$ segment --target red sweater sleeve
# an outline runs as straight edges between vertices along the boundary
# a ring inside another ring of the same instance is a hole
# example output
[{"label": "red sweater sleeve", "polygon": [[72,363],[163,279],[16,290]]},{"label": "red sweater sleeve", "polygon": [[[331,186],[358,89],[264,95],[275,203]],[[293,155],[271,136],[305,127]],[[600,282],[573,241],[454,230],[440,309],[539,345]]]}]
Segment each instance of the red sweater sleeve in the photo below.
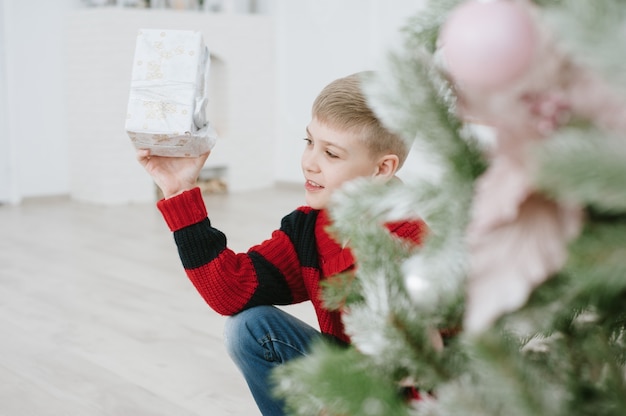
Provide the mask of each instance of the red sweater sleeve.
[{"label": "red sweater sleeve", "polygon": [[285,304],[303,301],[306,296],[301,284],[299,259],[290,239],[282,230],[275,231],[271,238],[252,248],[246,253],[235,253],[227,247],[226,237],[222,232],[211,226],[200,190],[196,188],[169,199],[159,201],[157,205],[169,227],[173,232],[183,266],[189,278],[199,293],[210,306],[220,314],[231,315],[249,307],[261,304]]},{"label": "red sweater sleeve", "polygon": [[207,211],[199,188],[193,188],[192,190],[186,191],[179,195],[168,199],[163,199],[157,202],[157,207],[161,212],[167,224],[171,231],[177,231],[185,227],[199,222],[207,218]]}]

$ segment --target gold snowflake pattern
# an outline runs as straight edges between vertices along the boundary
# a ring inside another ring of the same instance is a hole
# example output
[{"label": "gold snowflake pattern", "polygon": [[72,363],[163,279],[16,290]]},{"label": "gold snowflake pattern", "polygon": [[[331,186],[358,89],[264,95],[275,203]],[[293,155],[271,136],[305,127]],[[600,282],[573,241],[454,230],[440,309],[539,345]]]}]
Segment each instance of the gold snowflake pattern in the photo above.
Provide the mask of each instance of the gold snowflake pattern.
[{"label": "gold snowflake pattern", "polygon": [[161,66],[160,62],[154,61],[148,62],[148,70],[146,74],[146,79],[149,80],[161,79],[165,76],[161,70]]},{"label": "gold snowflake pattern", "polygon": [[[155,80],[164,78],[164,75],[162,71],[161,67],[163,60],[169,60],[175,56],[179,56],[185,54],[185,50],[183,46],[179,45],[169,50],[165,49],[165,45],[163,41],[159,40],[154,42],[153,45],[154,48],[157,52],[160,58],[160,61],[152,61],[148,62],[148,67],[146,75],[146,80]],[[189,56],[193,56],[193,52],[189,52]],[[161,36],[164,37],[166,33],[161,33]]]},{"label": "gold snowflake pattern", "polygon": [[143,103],[143,104],[146,109],[146,113],[145,117],[148,119],[157,119],[162,120],[166,118],[170,114],[176,113],[177,109],[176,105],[174,104],[162,101],[147,101]]},{"label": "gold snowflake pattern", "polygon": [[170,138],[168,135],[164,134],[154,134],[153,137],[154,142],[158,144],[160,144],[168,141]]}]

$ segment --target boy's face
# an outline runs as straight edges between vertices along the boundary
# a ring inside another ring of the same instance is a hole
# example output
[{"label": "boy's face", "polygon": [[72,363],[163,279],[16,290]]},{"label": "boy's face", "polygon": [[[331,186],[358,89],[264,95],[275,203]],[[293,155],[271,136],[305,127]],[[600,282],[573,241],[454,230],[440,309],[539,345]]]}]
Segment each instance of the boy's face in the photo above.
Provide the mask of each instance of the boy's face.
[{"label": "boy's face", "polygon": [[326,208],[334,191],[338,189],[346,182],[358,177],[369,176],[374,176],[378,171],[377,163],[365,145],[361,142],[356,134],[336,129],[313,118],[307,128],[306,146],[301,159],[301,164],[305,180],[306,202],[309,206],[315,209],[321,209]]}]

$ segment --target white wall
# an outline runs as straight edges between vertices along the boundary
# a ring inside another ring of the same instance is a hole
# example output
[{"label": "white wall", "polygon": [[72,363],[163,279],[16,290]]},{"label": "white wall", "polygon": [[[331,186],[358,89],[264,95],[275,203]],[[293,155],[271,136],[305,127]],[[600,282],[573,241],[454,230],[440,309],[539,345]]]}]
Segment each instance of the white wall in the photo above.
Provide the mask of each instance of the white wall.
[{"label": "white wall", "polygon": [[336,78],[360,71],[377,69],[388,50],[399,43],[399,28],[405,24],[407,19],[418,11],[425,0],[274,0],[277,31],[277,81],[278,89],[277,96],[278,110],[275,178],[281,182],[301,182],[300,156],[304,145],[305,128],[310,120],[311,104],[324,86]]},{"label": "white wall", "polygon": [[[69,166],[68,121],[76,115],[68,113],[64,104],[67,82],[63,59],[66,47],[63,40],[68,11],[80,8],[83,2],[79,0],[0,0],[0,154],[0,201],[18,202],[25,197],[70,193],[71,174]],[[268,0],[261,3],[274,16],[276,33],[276,95],[270,99],[276,107],[275,115],[276,134],[273,160],[260,162],[274,163],[273,174],[278,182],[301,182],[299,162],[304,129],[309,120],[311,103],[319,91],[334,78],[365,69],[375,69],[388,47],[394,44],[398,27],[423,4],[423,0]],[[242,165],[241,169],[254,169],[259,167]]]},{"label": "white wall", "polygon": [[[65,85],[63,52],[64,34],[64,16],[67,11],[78,6],[78,0],[34,0],[30,1],[14,0],[2,0],[3,16],[2,25],[4,50],[3,54],[5,75],[3,88],[6,104],[0,106],[5,121],[2,128],[3,138],[1,144],[9,149],[9,162],[6,154],[0,162],[0,171],[5,172],[3,182],[9,182],[9,192],[3,195],[10,202],[18,202],[24,197],[67,193],[69,181],[66,130],[66,114],[63,102]],[[11,172],[6,176],[7,165]]]},{"label": "white wall", "polygon": [[0,150],[0,190],[0,202],[19,203],[19,197],[15,189],[16,181],[13,172],[13,153],[14,145],[11,138],[8,122],[9,122],[8,112],[6,62],[6,30],[7,24],[5,19],[4,4],[0,0]]}]

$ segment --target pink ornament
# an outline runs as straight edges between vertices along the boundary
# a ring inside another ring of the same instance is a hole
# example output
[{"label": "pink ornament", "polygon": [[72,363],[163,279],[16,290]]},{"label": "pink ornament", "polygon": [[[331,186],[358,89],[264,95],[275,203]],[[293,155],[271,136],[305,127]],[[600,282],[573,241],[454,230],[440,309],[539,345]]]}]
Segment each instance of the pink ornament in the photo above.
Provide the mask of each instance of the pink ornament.
[{"label": "pink ornament", "polygon": [[439,39],[446,68],[455,81],[468,88],[498,89],[517,79],[529,69],[537,44],[537,35],[530,13],[517,2],[506,0],[498,0],[486,1],[470,0],[454,9],[441,29]]}]

